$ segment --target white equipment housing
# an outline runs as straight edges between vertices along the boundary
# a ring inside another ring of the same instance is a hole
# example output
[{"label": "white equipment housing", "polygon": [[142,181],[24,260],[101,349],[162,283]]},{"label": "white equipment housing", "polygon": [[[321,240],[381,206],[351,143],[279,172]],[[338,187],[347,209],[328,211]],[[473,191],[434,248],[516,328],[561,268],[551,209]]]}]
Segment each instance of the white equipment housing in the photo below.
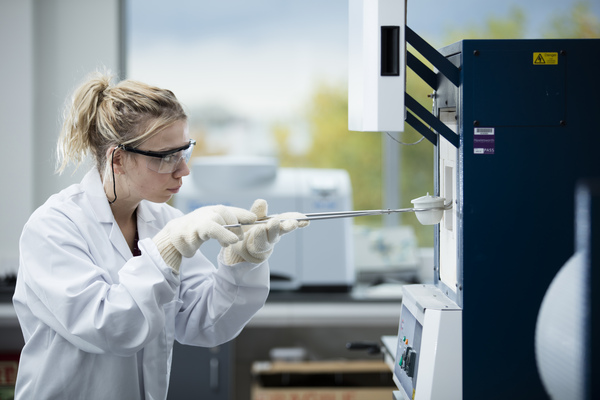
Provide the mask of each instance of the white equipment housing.
[{"label": "white equipment housing", "polygon": [[383,131],[404,131],[405,110],[404,106],[405,80],[405,0],[349,0],[349,130],[378,132]]},{"label": "white equipment housing", "polygon": [[462,400],[462,310],[436,287],[432,285],[410,285],[403,288],[403,302],[399,325],[398,340],[394,370],[394,380],[404,400]]},{"label": "white equipment housing", "polygon": [[[187,213],[205,205],[221,204],[249,209],[255,200],[261,198],[268,202],[268,214],[274,214],[295,211],[303,213],[352,210],[352,193],[349,175],[346,170],[332,169],[312,169],[278,168],[276,159],[264,157],[202,157],[192,160],[190,176],[186,177],[182,189],[174,199],[174,206]],[[352,220],[347,218],[323,221],[314,221],[306,228],[297,230],[281,238],[269,260],[271,275],[271,288],[277,290],[349,291],[355,283],[355,272],[352,254]],[[210,241],[202,245],[201,251],[214,263],[220,249],[218,242]]]}]

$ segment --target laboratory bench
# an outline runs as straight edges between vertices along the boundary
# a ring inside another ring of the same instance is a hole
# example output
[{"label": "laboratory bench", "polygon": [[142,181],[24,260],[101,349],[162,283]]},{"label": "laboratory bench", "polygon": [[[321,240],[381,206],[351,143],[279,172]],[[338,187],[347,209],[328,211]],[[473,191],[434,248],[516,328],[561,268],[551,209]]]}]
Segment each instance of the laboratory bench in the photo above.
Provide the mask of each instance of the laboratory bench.
[{"label": "laboratory bench", "polygon": [[349,292],[323,293],[272,291],[264,308],[257,313],[247,326],[252,327],[308,326],[343,326],[356,324],[356,319],[360,318],[362,326],[375,326],[386,325],[392,322],[397,325],[399,315],[402,289],[401,285],[390,285],[386,284],[376,286],[358,285]]},{"label": "laboratory bench", "polygon": [[[269,360],[273,349],[288,348],[304,349],[307,360],[331,360],[384,359],[382,354],[371,355],[364,351],[346,349],[346,343],[364,341],[379,343],[382,336],[397,334],[401,303],[401,285],[385,285],[379,287],[359,285],[349,292],[333,293],[271,292],[265,305],[254,317],[235,340],[215,348],[201,348],[175,344],[169,396],[169,400],[188,399],[221,400],[250,400],[250,389],[252,382],[251,370],[253,362]],[[19,352],[24,342],[12,302],[1,301],[0,306],[0,328],[1,332],[0,353]]]},{"label": "laboratory bench", "polygon": [[[400,284],[372,286],[358,286],[348,292],[327,293],[272,291],[264,307],[253,318],[246,327],[257,328],[295,326],[343,326],[356,324],[356,319],[360,318],[361,326],[375,326],[397,324],[400,310],[402,288]],[[0,329],[19,326],[10,295],[0,301]]]}]

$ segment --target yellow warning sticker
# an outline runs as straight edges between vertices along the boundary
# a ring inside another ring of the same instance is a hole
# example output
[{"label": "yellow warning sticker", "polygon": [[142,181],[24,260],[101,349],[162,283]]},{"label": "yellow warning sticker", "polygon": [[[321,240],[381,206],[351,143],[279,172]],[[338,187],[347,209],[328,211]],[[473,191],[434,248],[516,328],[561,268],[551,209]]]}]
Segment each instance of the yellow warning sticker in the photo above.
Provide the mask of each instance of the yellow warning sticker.
[{"label": "yellow warning sticker", "polygon": [[558,63],[558,53],[556,52],[534,52],[533,55],[533,64],[536,65],[557,65]]}]

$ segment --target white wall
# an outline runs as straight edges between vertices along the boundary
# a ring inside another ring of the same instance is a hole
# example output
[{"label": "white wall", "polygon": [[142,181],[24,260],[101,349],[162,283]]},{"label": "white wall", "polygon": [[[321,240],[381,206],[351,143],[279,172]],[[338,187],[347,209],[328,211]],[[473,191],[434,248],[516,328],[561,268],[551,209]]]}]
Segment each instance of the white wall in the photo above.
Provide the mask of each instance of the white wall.
[{"label": "white wall", "polygon": [[0,64],[0,136],[2,144],[0,158],[0,185],[2,192],[0,199],[0,276],[17,269],[18,261],[18,240],[23,226],[30,214],[52,194],[72,183],[80,180],[85,170],[72,174],[72,169],[59,176],[55,174],[55,147],[60,128],[63,106],[73,89],[93,70],[106,67],[115,73],[124,75],[122,51],[122,0],[0,0],[0,53],[2,57]]}]

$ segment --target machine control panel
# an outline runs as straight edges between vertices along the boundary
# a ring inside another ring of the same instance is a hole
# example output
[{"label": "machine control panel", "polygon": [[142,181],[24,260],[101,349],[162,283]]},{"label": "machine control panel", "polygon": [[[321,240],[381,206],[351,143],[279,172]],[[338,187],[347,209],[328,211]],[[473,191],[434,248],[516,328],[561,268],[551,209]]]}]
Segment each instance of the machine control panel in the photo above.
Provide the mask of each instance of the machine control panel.
[{"label": "machine control panel", "polygon": [[417,376],[417,365],[419,360],[419,356],[418,352],[421,344],[422,326],[417,320],[413,314],[409,312],[405,304],[402,307],[398,336],[398,344],[395,369],[395,375],[400,384],[404,389],[406,393],[413,394],[416,387]]}]

